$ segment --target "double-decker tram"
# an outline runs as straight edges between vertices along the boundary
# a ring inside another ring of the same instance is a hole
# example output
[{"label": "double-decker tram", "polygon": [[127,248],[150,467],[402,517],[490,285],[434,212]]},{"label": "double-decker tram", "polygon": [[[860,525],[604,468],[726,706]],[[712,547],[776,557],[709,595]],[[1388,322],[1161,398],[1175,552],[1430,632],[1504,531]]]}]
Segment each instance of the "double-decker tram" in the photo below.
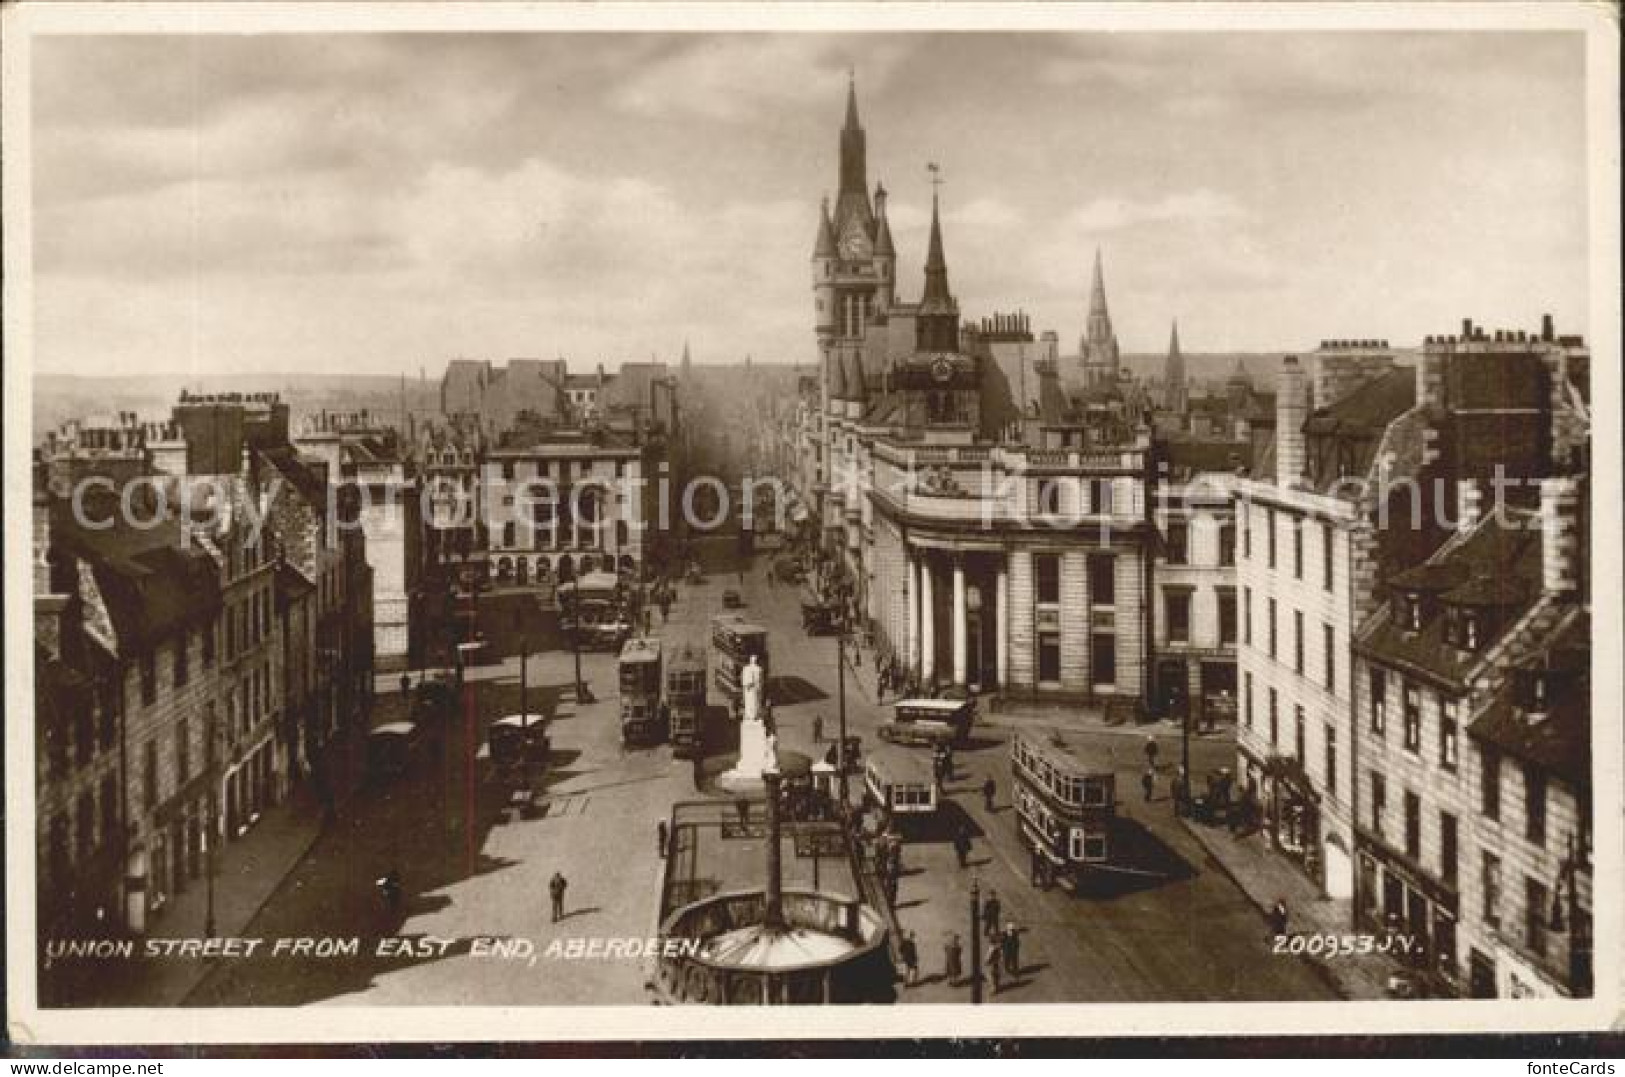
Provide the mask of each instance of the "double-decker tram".
[{"label": "double-decker tram", "polygon": [[674,649],[666,660],[665,677],[665,702],[669,724],[669,734],[675,756],[690,758],[700,750],[703,737],[703,722],[707,691],[707,662],[704,647],[685,641]]},{"label": "double-decker tram", "polygon": [[1023,839],[1033,855],[1034,882],[1046,886],[1057,880],[1074,889],[1090,872],[1109,866],[1113,855],[1113,826],[1116,812],[1115,777],[1108,762],[1092,763],[1081,754],[1075,739],[1070,742],[1066,733],[1051,728],[1018,732],[1011,745],[1015,803]]},{"label": "double-decker tram", "polygon": [[903,828],[922,825],[935,816],[939,806],[938,785],[928,766],[917,755],[883,744],[870,752],[864,766],[864,788],[866,801],[882,810],[886,818]]},{"label": "double-decker tram", "polygon": [[713,672],[716,687],[737,704],[742,694],[742,674],[751,657],[755,657],[762,670],[764,683],[769,674],[768,642],[766,629],[747,622],[737,614],[721,614],[712,620],[712,646],[716,654]]},{"label": "double-decker tram", "polygon": [[620,699],[620,718],[623,743],[629,746],[641,746],[657,743],[664,739],[667,731],[662,702],[662,642],[656,637],[636,637],[627,641],[621,651],[618,666],[618,684]]}]

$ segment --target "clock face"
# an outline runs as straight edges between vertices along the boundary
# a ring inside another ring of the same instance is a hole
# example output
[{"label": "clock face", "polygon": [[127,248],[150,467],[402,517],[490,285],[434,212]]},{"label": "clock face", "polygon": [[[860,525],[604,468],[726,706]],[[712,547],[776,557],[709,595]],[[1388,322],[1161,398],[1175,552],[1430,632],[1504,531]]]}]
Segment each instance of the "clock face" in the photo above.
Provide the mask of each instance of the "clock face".
[{"label": "clock face", "polygon": [[865,256],[867,252],[868,240],[860,223],[854,217],[843,230],[840,242],[840,252],[843,257],[849,259],[857,259]]}]

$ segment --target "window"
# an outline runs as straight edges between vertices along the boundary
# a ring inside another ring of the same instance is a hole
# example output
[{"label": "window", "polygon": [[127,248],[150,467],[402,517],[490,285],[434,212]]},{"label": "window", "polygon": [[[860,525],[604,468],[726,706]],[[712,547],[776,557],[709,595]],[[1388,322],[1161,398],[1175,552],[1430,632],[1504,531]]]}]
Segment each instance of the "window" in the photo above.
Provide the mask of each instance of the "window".
[{"label": "window", "polygon": [[1336,692],[1336,652],[1335,631],[1333,626],[1329,624],[1323,624],[1323,636],[1325,679],[1325,685],[1328,690]]},{"label": "window", "polygon": [[1269,690],[1269,721],[1270,743],[1272,748],[1278,743],[1278,694],[1276,688],[1272,687]]},{"label": "window", "polygon": [[516,524],[510,521],[503,524],[502,539],[502,544],[504,548],[513,548],[517,546]]},{"label": "window", "polygon": [[1251,506],[1244,502],[1239,505],[1242,528],[1242,554],[1244,559],[1250,559],[1252,547],[1251,540]]},{"label": "window", "polygon": [[1254,695],[1253,686],[1253,672],[1247,671],[1244,677],[1244,718],[1247,728],[1252,728],[1253,724]]},{"label": "window", "polygon": [[1237,617],[1235,592],[1229,588],[1218,591],[1220,645],[1234,645],[1236,641],[1236,621]]},{"label": "window", "polygon": [[1253,641],[1252,624],[1252,593],[1250,587],[1244,587],[1242,594],[1243,636],[1243,642],[1250,647]]},{"label": "window", "polygon": [[1384,775],[1380,771],[1373,769],[1371,773],[1372,793],[1372,805],[1371,828],[1374,834],[1380,837],[1383,832],[1383,819],[1385,811],[1386,792]]},{"label": "window", "polygon": [[1337,758],[1336,727],[1329,723],[1324,726],[1325,760],[1326,775],[1325,780],[1327,793],[1335,795],[1337,791]]},{"label": "window", "polygon": [[261,622],[261,637],[268,637],[271,632],[271,615],[272,611],[269,591],[262,591],[260,596],[262,601],[260,606]]},{"label": "window", "polygon": [[1547,815],[1547,784],[1545,776],[1534,767],[1527,764],[1523,767],[1524,777],[1526,808],[1526,837],[1529,842],[1538,846],[1545,844]]},{"label": "window", "polygon": [[157,807],[159,796],[159,784],[157,746],[155,740],[148,740],[144,747],[143,770],[143,801],[146,808],[150,810]]},{"label": "window", "polygon": [[177,723],[175,735],[177,782],[184,783],[190,775],[190,749],[189,722],[186,716],[182,716]]},{"label": "window", "polygon": [[1189,562],[1189,525],[1185,523],[1170,523],[1168,527],[1165,554],[1167,563],[1173,565],[1183,565]]},{"label": "window", "polygon": [[1303,538],[1304,524],[1303,520],[1293,519],[1292,525],[1294,568],[1294,578],[1303,579],[1304,547]]},{"label": "window", "polygon": [[227,661],[233,660],[237,654],[238,646],[238,640],[236,628],[236,607],[231,607],[226,610],[225,616],[226,642],[226,655]]},{"label": "window", "polygon": [[1115,634],[1097,634],[1091,638],[1091,683],[1096,686],[1108,686],[1116,683],[1116,659]]},{"label": "window", "polygon": [[1235,565],[1236,543],[1235,525],[1231,523],[1223,523],[1219,529],[1219,566],[1231,566]]},{"label": "window", "polygon": [[1483,917],[1486,923],[1493,927],[1499,926],[1501,907],[1501,872],[1499,856],[1487,851],[1483,855],[1481,874],[1481,888],[1483,896]]},{"label": "window", "polygon": [[1440,820],[1441,824],[1441,878],[1446,886],[1453,888],[1457,885],[1458,837],[1456,817],[1448,812],[1441,812]]},{"label": "window", "polygon": [[1056,478],[1043,478],[1036,481],[1036,495],[1037,511],[1041,514],[1052,515],[1059,514],[1062,510],[1062,491],[1061,484]]},{"label": "window", "polygon": [[514,465],[514,461],[503,461],[501,465],[501,474],[503,479],[511,481],[515,478]]},{"label": "window", "polygon": [[1294,707],[1294,740],[1295,756],[1301,765],[1306,762],[1306,725],[1304,709],[1300,704]]},{"label": "window", "polygon": [[1322,540],[1322,552],[1323,586],[1328,593],[1334,589],[1334,548],[1333,529],[1331,523],[1323,523],[1321,528]]},{"label": "window", "polygon": [[1268,652],[1271,659],[1275,659],[1277,655],[1277,600],[1273,597],[1268,600],[1268,637],[1269,643]]},{"label": "window", "polygon": [[1532,877],[1525,877],[1525,939],[1530,951],[1539,956],[1544,956],[1546,951],[1545,941],[1545,918],[1547,914],[1548,902],[1546,887],[1542,882]]},{"label": "window", "polygon": [[190,630],[183,627],[176,638],[174,653],[174,683],[176,688],[184,687],[189,678],[188,658]]},{"label": "window", "polygon": [[1192,594],[1188,591],[1180,590],[1170,590],[1166,593],[1167,615],[1168,620],[1167,631],[1168,642],[1172,644],[1184,644],[1189,643]]},{"label": "window", "polygon": [[1038,681],[1048,683],[1059,682],[1061,675],[1060,648],[1060,638],[1058,633],[1047,632],[1040,634],[1038,642]]},{"label": "window", "polygon": [[1441,697],[1439,701],[1440,711],[1440,763],[1446,770],[1456,771],[1458,763],[1458,712],[1459,704],[1453,700],[1447,700]]},{"label": "window", "polygon": [[1267,563],[1270,568],[1275,568],[1277,563],[1276,552],[1276,526],[1275,513],[1273,509],[1266,509],[1267,549]]},{"label": "window", "polygon": [[1115,557],[1108,555],[1090,555],[1088,559],[1090,602],[1097,606],[1115,604]]},{"label": "window", "polygon": [[1408,790],[1404,794],[1403,802],[1404,808],[1404,846],[1406,855],[1414,861],[1420,858],[1420,800],[1417,794]]},{"label": "window", "polygon": [[1488,820],[1498,820],[1500,813],[1500,762],[1498,753],[1493,749],[1486,747],[1481,750],[1481,814]]},{"label": "window", "polygon": [[154,651],[150,649],[142,654],[139,661],[140,684],[141,698],[143,705],[151,706],[156,701],[156,656]]},{"label": "window", "polygon": [[216,647],[216,633],[217,629],[216,622],[212,620],[201,630],[201,661],[204,668],[210,667],[214,662]]},{"label": "window", "polygon": [[1371,732],[1380,736],[1385,733],[1386,697],[1386,680],[1384,671],[1380,668],[1372,667],[1369,671],[1369,715]]},{"label": "window", "polygon": [[1058,555],[1040,553],[1034,555],[1034,561],[1037,596],[1036,601],[1041,604],[1053,604],[1059,602],[1060,559]]},{"label": "window", "polygon": [[1090,479],[1089,486],[1091,509],[1094,514],[1110,514],[1113,510],[1112,481],[1108,479]]},{"label": "window", "polygon": [[1407,681],[1403,686],[1404,747],[1415,754],[1420,751],[1421,701],[1420,689]]},{"label": "window", "polygon": [[1293,613],[1294,625],[1294,664],[1295,672],[1302,676],[1305,670],[1305,636],[1303,611],[1294,609]]}]

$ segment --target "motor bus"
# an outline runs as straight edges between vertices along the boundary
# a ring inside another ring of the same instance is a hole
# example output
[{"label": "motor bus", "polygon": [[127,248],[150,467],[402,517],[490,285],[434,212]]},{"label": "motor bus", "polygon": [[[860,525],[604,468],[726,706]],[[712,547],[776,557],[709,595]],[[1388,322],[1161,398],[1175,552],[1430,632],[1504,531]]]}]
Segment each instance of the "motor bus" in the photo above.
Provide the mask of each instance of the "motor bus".
[{"label": "motor bus", "polygon": [[723,613],[712,620],[712,646],[716,654],[713,670],[714,681],[718,689],[736,703],[740,701],[742,694],[741,674],[752,656],[756,658],[762,670],[764,685],[769,674],[769,656],[767,632],[765,628],[747,622],[737,615]]},{"label": "motor bus", "polygon": [[559,585],[557,591],[560,610],[560,627],[567,637],[576,632],[580,646],[587,649],[619,650],[631,635],[632,627],[625,606],[625,593],[617,575],[606,572],[590,572],[575,580]]},{"label": "motor bus", "polygon": [[1113,851],[1112,831],[1116,813],[1115,778],[1108,760],[1090,761],[1082,751],[1076,737],[1054,729],[1023,729],[1011,741],[1014,799],[1023,840],[1033,855],[1034,881],[1044,887],[1057,880],[1074,889],[1093,871],[1109,866]]},{"label": "motor bus", "polygon": [[938,787],[929,766],[918,757],[906,752],[882,748],[870,753],[864,765],[864,789],[866,801],[882,809],[889,819],[901,826],[928,820],[934,816],[939,806]]},{"label": "motor bus", "polygon": [[669,724],[669,735],[675,754],[681,758],[689,758],[701,749],[703,734],[703,719],[706,703],[707,662],[704,648],[684,641],[666,661],[664,698]]},{"label": "motor bus", "polygon": [[655,744],[665,739],[667,732],[662,705],[662,644],[657,637],[637,637],[628,640],[622,648],[618,662],[618,684],[620,700],[620,718],[623,743],[632,746]]},{"label": "motor bus", "polygon": [[916,745],[949,745],[964,742],[974,721],[976,703],[969,699],[913,698],[898,701],[893,708],[893,719],[882,725],[878,732],[881,738],[892,743]]}]

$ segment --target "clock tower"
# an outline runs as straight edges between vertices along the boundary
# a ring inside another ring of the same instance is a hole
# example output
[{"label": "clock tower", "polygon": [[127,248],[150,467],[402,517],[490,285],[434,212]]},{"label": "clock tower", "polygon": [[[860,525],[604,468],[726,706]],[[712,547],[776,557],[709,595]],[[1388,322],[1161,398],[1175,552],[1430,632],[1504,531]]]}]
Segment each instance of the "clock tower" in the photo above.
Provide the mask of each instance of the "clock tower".
[{"label": "clock tower", "polygon": [[839,365],[842,375],[833,380],[841,396],[830,395],[832,399],[862,399],[866,369],[874,364],[865,361],[864,340],[867,325],[891,305],[895,294],[895,251],[885,216],[885,190],[878,185],[871,200],[866,181],[866,134],[859,121],[854,82],[849,84],[845,121],[840,133],[839,185],[832,213],[827,197],[822,207],[812,262],[816,333],[823,358],[826,393],[831,387],[830,366]]}]

